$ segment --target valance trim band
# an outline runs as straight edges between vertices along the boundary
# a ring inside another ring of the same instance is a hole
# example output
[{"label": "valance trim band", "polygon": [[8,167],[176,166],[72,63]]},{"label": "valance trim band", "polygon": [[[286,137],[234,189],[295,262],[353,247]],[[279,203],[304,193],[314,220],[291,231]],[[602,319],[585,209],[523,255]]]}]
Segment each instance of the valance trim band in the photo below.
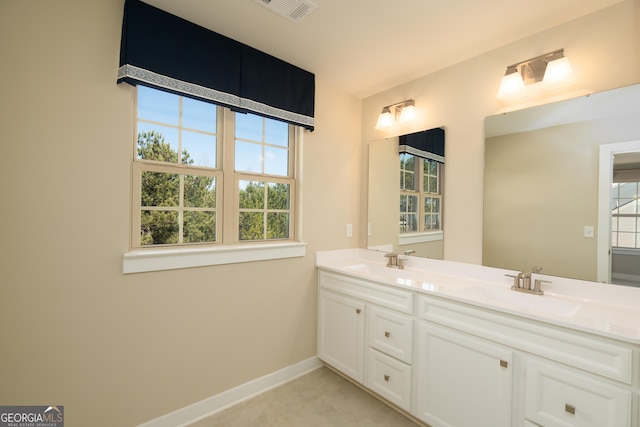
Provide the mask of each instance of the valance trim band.
[{"label": "valance trim band", "polygon": [[282,120],[312,127],[314,123],[313,117],[309,117],[284,110],[276,108],[231,94],[219,91],[166,76],[131,65],[123,65],[118,70],[117,82],[138,83],[143,84],[177,93],[193,96],[232,108],[253,112]]},{"label": "valance trim band", "polygon": [[445,163],[445,157],[426,151],[424,151],[408,145],[399,145],[399,153],[407,153],[419,157],[436,161],[441,163]]}]

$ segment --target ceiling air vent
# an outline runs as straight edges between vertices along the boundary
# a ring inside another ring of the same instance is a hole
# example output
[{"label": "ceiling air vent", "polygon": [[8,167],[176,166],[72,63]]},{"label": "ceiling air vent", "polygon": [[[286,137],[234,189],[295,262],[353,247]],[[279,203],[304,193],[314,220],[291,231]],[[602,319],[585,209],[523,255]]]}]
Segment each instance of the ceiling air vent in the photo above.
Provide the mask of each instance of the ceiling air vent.
[{"label": "ceiling air vent", "polygon": [[262,5],[273,12],[295,23],[299,23],[302,19],[317,8],[319,6],[308,0],[253,0],[257,3]]}]

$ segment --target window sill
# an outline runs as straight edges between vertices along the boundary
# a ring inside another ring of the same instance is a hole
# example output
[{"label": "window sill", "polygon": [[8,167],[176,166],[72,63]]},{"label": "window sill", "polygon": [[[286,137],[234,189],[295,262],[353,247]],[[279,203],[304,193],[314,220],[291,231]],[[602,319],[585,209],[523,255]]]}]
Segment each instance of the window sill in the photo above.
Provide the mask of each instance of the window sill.
[{"label": "window sill", "polygon": [[630,248],[629,248],[612,247],[611,252],[612,250],[612,254],[619,255],[623,255],[640,256],[640,249]]},{"label": "window sill", "polygon": [[403,233],[399,234],[398,245],[404,245],[422,243],[443,240],[443,231],[442,230],[438,231],[429,232],[409,233]]},{"label": "window sill", "polygon": [[125,253],[123,257],[123,274],[168,270],[246,262],[270,260],[305,256],[306,250],[306,243],[300,242],[281,242],[275,243],[231,245],[214,247],[180,248],[139,250],[135,250]]}]

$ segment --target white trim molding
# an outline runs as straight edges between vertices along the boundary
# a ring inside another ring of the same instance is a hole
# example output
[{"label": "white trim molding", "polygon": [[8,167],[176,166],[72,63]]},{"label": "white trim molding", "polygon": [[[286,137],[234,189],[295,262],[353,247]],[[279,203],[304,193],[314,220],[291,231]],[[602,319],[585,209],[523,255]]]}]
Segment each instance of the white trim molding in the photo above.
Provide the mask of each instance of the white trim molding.
[{"label": "white trim molding", "polygon": [[611,190],[613,175],[613,156],[620,153],[640,151],[640,140],[605,144],[600,145],[599,156],[599,177],[598,200],[598,221],[597,244],[597,282],[611,283],[611,207],[610,203],[611,197]]},{"label": "white trim molding", "polygon": [[322,362],[316,356],[307,359],[224,392],[139,425],[137,427],[186,427],[198,421],[213,415],[220,411],[306,374],[323,366]]},{"label": "white trim molding", "polygon": [[443,240],[443,230],[426,232],[410,233],[400,233],[398,240],[398,245],[402,245],[422,243]]},{"label": "white trim molding", "polygon": [[246,244],[185,248],[141,249],[128,252],[123,255],[123,274],[136,273],[217,265],[298,257],[304,257],[306,253],[306,243],[300,242],[273,242],[275,243]]}]

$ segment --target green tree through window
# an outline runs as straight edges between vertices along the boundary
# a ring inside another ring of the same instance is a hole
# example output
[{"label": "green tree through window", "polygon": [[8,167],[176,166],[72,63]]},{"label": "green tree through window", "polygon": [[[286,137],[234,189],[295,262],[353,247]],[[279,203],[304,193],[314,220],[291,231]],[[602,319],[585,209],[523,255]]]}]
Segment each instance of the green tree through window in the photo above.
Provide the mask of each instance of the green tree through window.
[{"label": "green tree through window", "polygon": [[[181,242],[186,243],[215,242],[215,220],[216,194],[215,177],[150,171],[141,171],[141,245],[177,244]],[[178,154],[158,131],[151,131],[138,133],[138,158],[169,163],[178,163]],[[189,165],[194,164],[188,153],[184,148],[182,154],[182,164]]]}]

